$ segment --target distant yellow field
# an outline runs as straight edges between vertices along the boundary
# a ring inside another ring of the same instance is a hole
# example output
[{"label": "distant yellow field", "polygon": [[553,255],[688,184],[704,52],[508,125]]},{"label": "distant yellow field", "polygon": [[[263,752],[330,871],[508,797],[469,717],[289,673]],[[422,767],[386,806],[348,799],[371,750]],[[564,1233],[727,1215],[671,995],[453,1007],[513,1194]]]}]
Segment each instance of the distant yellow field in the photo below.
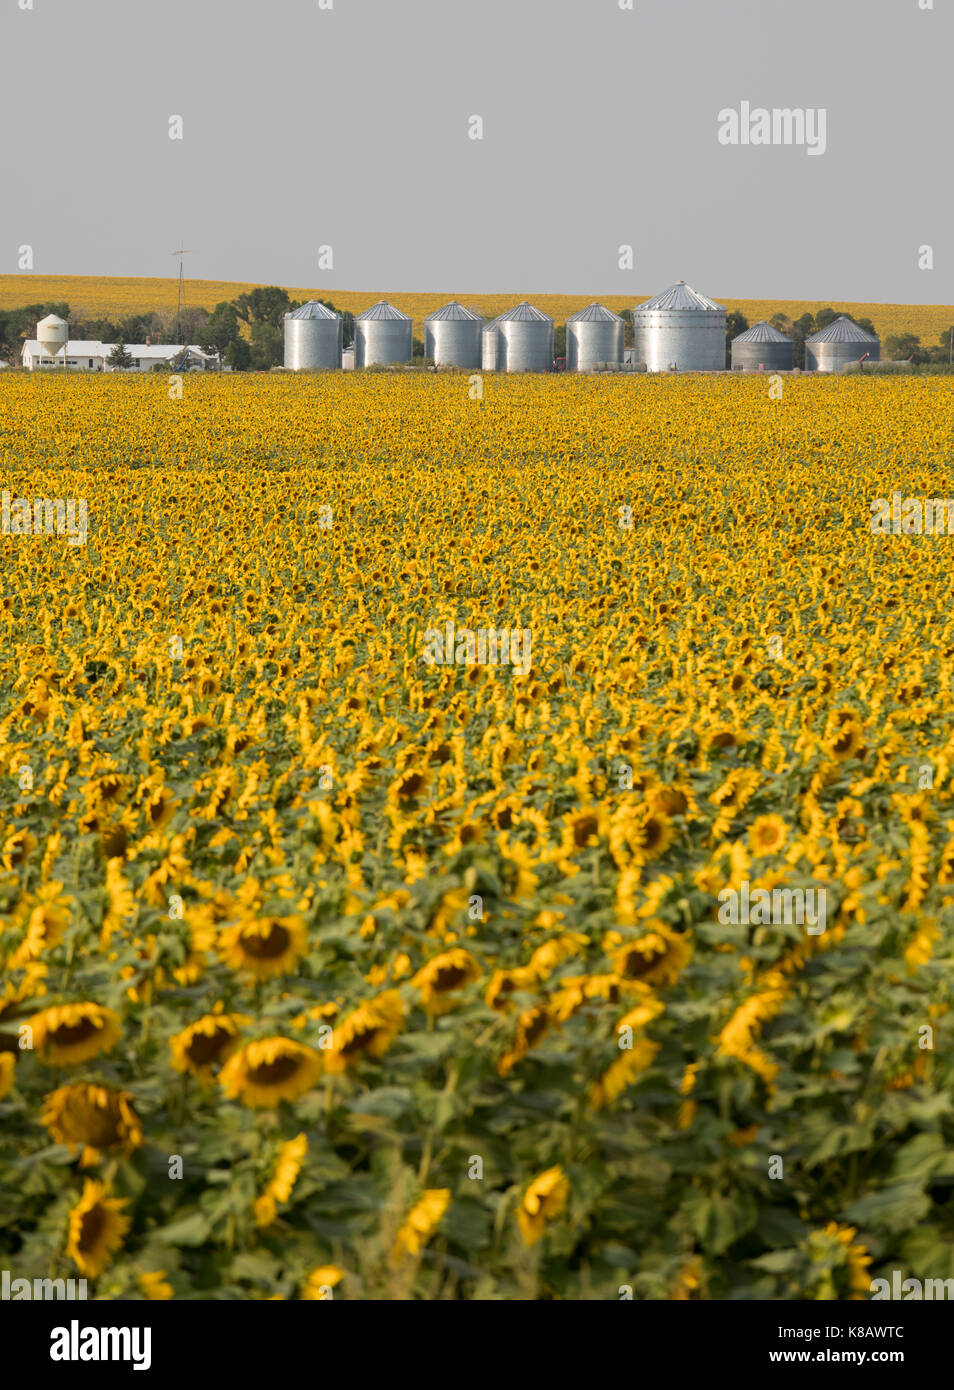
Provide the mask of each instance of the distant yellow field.
[{"label": "distant yellow field", "polygon": [[[0,274],[0,310],[53,299],[66,300],[76,314],[87,317],[118,316],[138,311],[175,310],[178,281],[174,278],[113,278]],[[315,297],[331,299],[339,308],[358,313],[383,297],[419,322],[429,313],[455,297],[490,319],[526,297],[560,323],[596,298],[618,313],[647,298],[653,287],[626,296],[593,294],[572,296],[549,294],[472,294],[458,288],[434,293],[401,293],[384,290],[364,291],[334,291],[313,287],[288,287],[289,295],[299,300]],[[855,304],[837,301],[830,306],[858,317],[870,317],[881,338],[911,331],[927,344],[937,343],[940,334],[954,323],[954,305]],[[717,301],[744,315],[751,325],[780,311],[794,318],[821,308],[829,301],[748,300],[716,295]],[[216,303],[256,288],[254,284],[202,280],[185,281],[185,304],[212,309]]]}]

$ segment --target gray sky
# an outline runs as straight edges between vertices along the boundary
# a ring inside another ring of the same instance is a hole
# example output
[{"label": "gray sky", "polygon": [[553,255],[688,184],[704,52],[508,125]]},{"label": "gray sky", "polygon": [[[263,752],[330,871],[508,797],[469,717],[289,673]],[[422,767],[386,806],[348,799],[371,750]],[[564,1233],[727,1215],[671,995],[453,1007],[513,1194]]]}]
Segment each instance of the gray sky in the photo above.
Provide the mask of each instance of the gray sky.
[{"label": "gray sky", "polygon": [[[649,294],[682,277],[710,295],[950,304],[954,191],[950,175],[954,0],[851,0],[635,0],[629,12],[616,0],[334,0],[331,12],[311,0],[89,0],[0,0],[6,120],[0,143],[0,272],[16,272],[18,246],[32,245],[38,274],[174,275],[172,249],[185,239],[187,276],[358,290]],[[765,108],[825,108],[828,149],[818,158],[795,146],[723,146],[718,141],[718,112],[747,102]],[[635,269],[618,269],[619,245],[634,246]],[[921,245],[934,247],[935,270],[917,269]],[[318,247],[333,246],[334,271],[318,269]],[[183,116],[184,139],[167,138],[171,115]],[[484,140],[467,138],[472,115],[484,119]]]}]

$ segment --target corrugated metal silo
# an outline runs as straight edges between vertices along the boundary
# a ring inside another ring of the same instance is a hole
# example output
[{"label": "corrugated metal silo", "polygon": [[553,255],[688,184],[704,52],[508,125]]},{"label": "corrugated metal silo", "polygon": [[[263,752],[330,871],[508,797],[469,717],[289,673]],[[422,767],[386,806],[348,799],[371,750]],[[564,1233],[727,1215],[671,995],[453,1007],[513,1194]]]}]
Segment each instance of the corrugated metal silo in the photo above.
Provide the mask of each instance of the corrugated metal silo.
[{"label": "corrugated metal silo", "polygon": [[621,363],[623,359],[624,341],[624,324],[623,319],[599,303],[595,302],[566,320],[566,370],[571,371],[592,371],[599,363]]},{"label": "corrugated metal silo", "polygon": [[341,367],[342,347],[342,319],[338,314],[317,301],[310,301],[284,316],[284,366],[293,370],[335,369]]},{"label": "corrugated metal silo", "polygon": [[355,368],[410,362],[412,355],[412,319],[382,299],[355,319]]},{"label": "corrugated metal silo", "polygon": [[454,300],[425,318],[425,357],[434,361],[438,367],[476,368],[481,366],[481,341],[483,321],[481,316]]},{"label": "corrugated metal silo", "polygon": [[679,370],[684,371],[725,370],[726,309],[681,281],[633,309],[635,359],[637,363],[644,363],[649,371]]},{"label": "corrugated metal silo", "polygon": [[554,325],[552,319],[527,302],[523,302],[496,318],[493,324],[496,342],[496,369],[507,372],[550,372],[553,368],[553,349]]},{"label": "corrugated metal silo", "polygon": [[500,354],[499,350],[498,321],[495,319],[485,324],[481,332],[481,367],[483,371],[497,371]]},{"label": "corrugated metal silo", "polygon": [[767,371],[792,370],[794,365],[794,345],[791,339],[767,322],[763,321],[734,338],[731,345],[731,361],[733,370],[756,371],[763,369]]},{"label": "corrugated metal silo", "polygon": [[827,372],[840,372],[847,366],[858,362],[866,353],[871,361],[880,361],[880,341],[843,315],[815,334],[806,339],[806,369],[810,371]]}]

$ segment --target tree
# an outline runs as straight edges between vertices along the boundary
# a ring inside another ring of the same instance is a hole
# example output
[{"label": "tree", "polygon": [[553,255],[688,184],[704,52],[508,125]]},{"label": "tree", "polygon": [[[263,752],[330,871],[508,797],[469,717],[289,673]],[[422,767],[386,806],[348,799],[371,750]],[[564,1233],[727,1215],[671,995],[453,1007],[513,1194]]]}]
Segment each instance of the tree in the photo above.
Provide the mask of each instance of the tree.
[{"label": "tree", "polygon": [[234,371],[245,371],[250,367],[252,359],[252,352],[248,342],[240,337],[229,343],[225,351],[224,358],[224,363]]},{"label": "tree", "polygon": [[928,354],[921,347],[920,340],[917,335],[908,333],[899,335],[892,335],[887,338],[884,345],[885,354],[888,360],[907,360],[913,357],[916,362],[922,362],[928,360]]},{"label": "tree", "polygon": [[280,329],[267,322],[254,322],[251,328],[251,366],[257,370],[267,370],[273,366],[282,365],[284,358],[284,335]]},{"label": "tree", "polygon": [[728,368],[731,364],[731,343],[734,338],[748,329],[749,325],[744,315],[737,311],[732,311],[727,314],[726,325],[726,353],[725,364]]},{"label": "tree", "polygon": [[199,340],[204,350],[224,355],[229,345],[240,338],[239,318],[234,304],[223,301],[216,305],[211,315],[201,329]]},{"label": "tree", "polygon": [[237,314],[247,325],[266,324],[276,329],[280,328],[284,314],[299,305],[291,300],[285,290],[279,287],[272,286],[257,288],[247,294],[242,294],[233,302]]},{"label": "tree", "polygon": [[121,339],[113,348],[107,359],[108,365],[115,369],[125,369],[133,366],[133,359],[126,350],[124,341]]}]

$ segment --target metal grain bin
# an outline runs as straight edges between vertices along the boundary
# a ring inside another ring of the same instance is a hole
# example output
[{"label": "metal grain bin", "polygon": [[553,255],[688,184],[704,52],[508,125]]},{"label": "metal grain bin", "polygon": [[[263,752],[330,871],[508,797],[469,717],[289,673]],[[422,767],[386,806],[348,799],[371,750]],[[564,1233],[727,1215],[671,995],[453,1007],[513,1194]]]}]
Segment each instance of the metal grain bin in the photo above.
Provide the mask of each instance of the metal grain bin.
[{"label": "metal grain bin", "polygon": [[495,319],[485,324],[480,334],[481,348],[481,367],[483,371],[494,371],[498,370],[499,350],[499,338],[497,330],[497,320]]},{"label": "metal grain bin", "polygon": [[496,341],[496,370],[508,372],[553,371],[554,321],[527,302],[523,302],[500,316],[492,324]]},{"label": "metal grain bin", "polygon": [[342,365],[342,319],[338,314],[317,301],[310,301],[284,316],[284,364],[287,369],[298,370],[336,369]]},{"label": "metal grain bin", "polygon": [[880,361],[880,341],[843,315],[823,329],[806,339],[806,369],[810,371],[827,372],[840,372],[850,365],[858,362],[867,354],[870,361]]},{"label": "metal grain bin", "polygon": [[481,316],[454,300],[425,318],[425,356],[441,367],[476,368],[481,367],[481,333],[483,322]]},{"label": "metal grain bin", "polygon": [[412,356],[412,319],[382,299],[355,319],[355,368],[410,362]]},{"label": "metal grain bin", "polygon": [[599,303],[595,302],[569,318],[566,324],[566,371],[593,371],[598,364],[618,364],[623,361],[624,339],[624,324],[623,319]]},{"label": "metal grain bin", "polygon": [[763,321],[733,339],[731,346],[731,362],[733,370],[754,371],[791,371],[794,366],[794,345],[791,339],[767,322]]},{"label": "metal grain bin", "polygon": [[635,359],[637,363],[645,363],[649,371],[679,370],[684,371],[725,370],[726,312],[724,308],[681,281],[633,309]]}]

